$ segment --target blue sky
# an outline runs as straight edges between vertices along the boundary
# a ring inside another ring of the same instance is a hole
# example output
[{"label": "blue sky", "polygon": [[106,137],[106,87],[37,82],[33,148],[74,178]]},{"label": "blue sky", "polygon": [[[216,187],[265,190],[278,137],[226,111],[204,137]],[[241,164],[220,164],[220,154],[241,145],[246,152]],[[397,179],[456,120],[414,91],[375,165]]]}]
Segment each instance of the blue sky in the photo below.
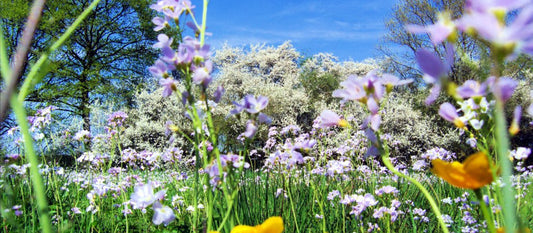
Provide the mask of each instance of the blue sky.
[{"label": "blue sky", "polygon": [[[376,57],[378,54],[375,48],[385,31],[384,23],[390,15],[391,10],[396,1],[392,0],[369,0],[365,1],[333,0],[311,0],[307,1],[291,0],[252,0],[246,1],[224,0],[212,0],[209,4],[207,24],[209,32],[214,33],[207,41],[216,49],[221,47],[226,42],[232,46],[243,46],[252,44],[263,43],[270,45],[278,45],[289,39],[301,54],[308,56],[321,52],[331,53],[341,60],[351,60],[360,61],[370,57]],[[196,13],[199,17],[201,13],[201,3],[196,7]]]}]

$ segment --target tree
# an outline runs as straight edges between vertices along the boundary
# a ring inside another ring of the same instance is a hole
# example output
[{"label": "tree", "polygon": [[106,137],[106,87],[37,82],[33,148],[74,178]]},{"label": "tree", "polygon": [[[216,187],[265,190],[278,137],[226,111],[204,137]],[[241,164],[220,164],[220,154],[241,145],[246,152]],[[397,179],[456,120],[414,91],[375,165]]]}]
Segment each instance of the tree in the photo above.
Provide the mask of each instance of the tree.
[{"label": "tree", "polygon": [[[432,45],[428,34],[412,34],[405,30],[405,26],[410,24],[419,25],[431,25],[437,22],[439,12],[447,12],[452,20],[460,18],[463,14],[464,0],[432,0],[428,1],[418,0],[403,0],[393,8],[393,12],[390,19],[385,24],[388,31],[383,38],[382,43],[379,49],[388,59],[388,71],[393,72],[404,78],[414,78],[416,82],[420,82],[421,73],[418,69],[415,61],[414,54],[420,48],[431,48],[438,54],[443,57],[446,44]],[[489,56],[490,50],[485,44],[466,34],[459,32],[456,45],[458,52],[454,66],[450,75],[450,79],[459,84],[466,80],[484,78],[488,76],[488,70],[490,70]],[[523,79],[525,70],[530,69],[532,61],[530,57],[522,55],[518,59],[508,62],[506,66],[505,74],[516,78]],[[516,12],[511,12],[508,16],[508,20],[512,20],[516,16]]]},{"label": "tree", "polygon": [[[387,71],[392,72],[404,78],[416,78],[421,76],[415,62],[414,53],[421,48],[432,48],[438,54],[443,56],[445,44],[441,44],[436,46],[432,44],[428,35],[418,35],[412,34],[405,30],[405,26],[410,24],[419,25],[430,25],[436,23],[438,19],[437,13],[447,11],[453,19],[459,18],[462,14],[462,10],[464,5],[464,1],[458,0],[432,0],[428,1],[420,0],[403,0],[393,8],[393,12],[389,20],[385,24],[388,31],[382,39],[382,43],[378,49],[389,59]],[[458,34],[458,44],[461,51],[465,52],[465,55],[470,58],[479,57],[479,50],[477,50],[476,43],[472,38],[464,34]],[[421,79],[414,79],[419,82]]]},{"label": "tree", "polygon": [[[98,100],[112,100],[123,105],[133,105],[132,94],[144,86],[150,76],[146,69],[155,60],[156,54],[151,47],[156,36],[151,27],[151,20],[153,12],[149,7],[151,1],[145,0],[102,0],[87,19],[82,24],[62,49],[51,56],[50,63],[48,67],[49,72],[32,93],[28,95],[26,101],[35,104],[54,104],[68,116],[81,116],[84,121],[83,129],[90,130],[90,115],[89,106]],[[59,1],[49,1],[43,14],[43,18],[33,44],[33,51],[29,56],[29,64],[34,61],[41,51],[60,35],[92,1],[86,0],[61,0]],[[14,0],[2,0],[2,23],[6,30],[10,56],[16,46],[18,35],[21,31],[22,23],[27,14],[30,1]]]}]

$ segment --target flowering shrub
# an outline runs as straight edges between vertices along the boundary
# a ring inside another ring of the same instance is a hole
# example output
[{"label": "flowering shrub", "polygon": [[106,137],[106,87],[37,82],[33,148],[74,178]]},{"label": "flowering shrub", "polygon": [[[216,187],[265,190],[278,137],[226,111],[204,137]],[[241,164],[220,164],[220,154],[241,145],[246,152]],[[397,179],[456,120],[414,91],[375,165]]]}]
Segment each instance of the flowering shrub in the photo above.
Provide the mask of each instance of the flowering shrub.
[{"label": "flowering shrub", "polygon": [[125,129],[123,138],[124,148],[130,148],[140,151],[144,150],[156,152],[157,151],[161,152],[165,148],[174,147],[182,147],[186,149],[185,142],[182,137],[177,136],[171,144],[169,141],[170,136],[167,122],[172,121],[175,126],[184,129],[189,129],[190,127],[184,115],[185,109],[183,105],[174,97],[168,98],[161,97],[161,89],[155,91],[151,92],[144,90],[136,95],[135,98],[137,108],[128,110],[131,124]]}]

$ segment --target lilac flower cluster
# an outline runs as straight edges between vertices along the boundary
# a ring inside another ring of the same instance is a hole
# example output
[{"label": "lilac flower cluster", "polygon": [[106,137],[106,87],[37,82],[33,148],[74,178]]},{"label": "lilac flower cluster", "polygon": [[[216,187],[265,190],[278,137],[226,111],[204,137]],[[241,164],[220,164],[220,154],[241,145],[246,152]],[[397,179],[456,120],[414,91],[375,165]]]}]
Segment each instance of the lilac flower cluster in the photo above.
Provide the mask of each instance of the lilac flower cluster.
[{"label": "lilac flower cluster", "polygon": [[[355,194],[351,195],[345,195],[340,201],[341,204],[346,205],[351,205],[352,210],[350,212],[351,215],[358,216],[369,207],[375,206],[379,203],[374,197],[372,194],[367,193],[364,195]],[[356,204],[354,205],[351,204],[355,202]]]},{"label": "lilac flower cluster", "polygon": [[510,154],[510,158],[513,159],[520,160],[524,160],[528,158],[528,157],[531,153],[531,149],[529,148],[522,147],[518,147],[517,149],[511,151]]},{"label": "lilac flower cluster", "polygon": [[257,125],[262,123],[268,125],[272,122],[271,118],[267,115],[261,112],[268,104],[268,98],[264,96],[259,96],[256,98],[255,96],[248,94],[242,100],[238,102],[234,101],[235,108],[230,111],[230,115],[237,115],[242,112],[246,112],[251,118],[246,122],[246,129],[244,133],[239,136],[240,138],[244,137],[249,138],[253,138],[257,132],[258,128]]},{"label": "lilac flower cluster", "polygon": [[165,164],[171,164],[175,162],[181,161],[183,155],[183,151],[178,148],[169,148],[164,152],[162,153],[146,151],[146,150],[138,152],[133,149],[129,148],[122,151],[121,155],[121,162],[129,165],[130,167],[145,170],[147,169],[152,170],[160,168]]},{"label": "lilac flower cluster", "polygon": [[[476,34],[483,40],[493,44],[498,52],[505,56],[510,56],[514,57],[520,53],[533,54],[533,33],[530,29],[533,25],[533,4],[529,1],[489,1],[467,0],[465,4],[465,14],[459,19],[452,20],[449,15],[441,14],[438,21],[435,24],[426,26],[408,25],[407,30],[413,33],[428,33],[432,41],[435,45],[447,41],[455,42],[457,31],[468,33]],[[506,15],[512,11],[518,11],[519,13],[509,25],[505,24]]]},{"label": "lilac flower cluster", "polygon": [[297,168],[297,164],[304,164],[304,159],[302,154],[296,150],[288,148],[284,150],[279,150],[269,155],[265,162],[265,168],[270,169],[274,169],[280,167],[282,171],[289,171],[293,169]]},{"label": "lilac flower cluster", "polygon": [[[220,161],[222,168],[223,177],[226,177],[229,169],[237,168],[236,169],[244,168],[246,169],[250,167],[249,163],[245,162],[243,157],[232,153],[220,155]],[[210,182],[213,187],[216,187],[221,180],[219,167],[216,160],[213,160],[211,164],[207,166],[203,171],[209,175],[211,179]]]},{"label": "lilac flower cluster", "polygon": [[[43,133],[43,131],[47,126],[51,124],[52,120],[52,112],[58,108],[54,106],[50,106],[43,108],[36,111],[35,115],[26,117],[30,126],[30,131],[32,134],[32,138],[37,141],[41,140],[46,136]],[[15,137],[15,142],[18,146],[22,140],[22,136],[16,134],[19,130],[19,126],[16,126],[11,128],[7,131],[7,135]]]},{"label": "lilac flower cluster", "polygon": [[92,136],[90,132],[86,130],[81,130],[77,132],[73,137],[74,140],[77,141],[81,142],[86,143],[90,141],[91,141]]},{"label": "lilac flower cluster", "polygon": [[[468,80],[462,85],[456,88],[455,90],[457,98],[461,98],[458,102],[461,108],[458,110],[450,103],[444,103],[440,106],[439,115],[444,119],[455,124],[459,128],[465,129],[468,124],[474,131],[480,131],[488,120],[492,118],[491,111],[494,105],[494,101],[487,101],[486,97],[490,92],[503,101],[507,101],[512,95],[518,84],[517,82],[510,78],[504,77],[497,79],[494,77],[489,77],[483,84],[473,80]],[[521,113],[521,108],[519,105],[515,111],[515,125],[519,121]],[[463,116],[459,116],[458,112],[462,112]]]},{"label": "lilac flower cluster", "polygon": [[33,129],[41,129],[45,127],[51,123],[52,119],[52,112],[58,108],[52,105],[45,108],[37,110],[34,116],[30,116],[28,117],[28,121]]},{"label": "lilac flower cluster", "polygon": [[335,97],[342,98],[341,104],[350,100],[357,101],[365,105],[371,114],[364,122],[362,126],[364,128],[369,127],[376,132],[379,128],[382,119],[378,113],[380,108],[379,103],[385,94],[390,92],[394,86],[407,84],[413,81],[411,80],[401,80],[390,74],[385,74],[378,78],[377,71],[374,70],[368,73],[365,77],[359,78],[352,75],[348,77],[346,81],[340,82],[343,89],[335,90],[332,95]]},{"label": "lilac flower cluster", "polygon": [[[176,70],[186,76],[185,80],[187,90],[181,91],[182,103],[193,102],[193,98],[191,95],[190,83],[198,85],[202,88],[204,94],[212,80],[213,63],[210,59],[210,46],[204,43],[204,36],[201,31],[205,29],[205,25],[197,25],[196,19],[194,22],[187,22],[187,26],[194,30],[195,36],[193,37],[187,36],[181,41],[176,50],[173,47],[174,40],[165,34],[158,34],[158,42],[153,45],[153,47],[162,50],[159,59],[149,69],[153,76],[160,79],[159,82],[163,88],[163,97],[169,97],[173,92],[178,91],[178,83],[171,74]],[[190,15],[194,18],[193,6],[189,0],[161,0],[149,7],[162,15],[162,17],[158,16],[152,20],[155,26],[154,31],[160,31],[166,28],[170,28],[173,23],[179,30],[179,20],[182,15]],[[223,87],[218,87],[214,94],[215,102],[219,102],[224,91]]]},{"label": "lilac flower cluster", "polygon": [[[342,98],[341,103],[344,103],[348,101],[356,101],[366,106],[370,114],[363,122],[361,126],[371,143],[371,147],[367,151],[366,157],[371,156],[369,155],[375,156],[379,154],[378,148],[380,147],[376,133],[379,129],[381,124],[380,103],[385,94],[390,93],[394,86],[410,84],[413,80],[401,80],[395,76],[390,74],[383,74],[380,78],[377,74],[377,71],[375,70],[370,72],[365,76],[361,78],[352,75],[347,78],[347,80],[340,83],[343,89],[335,90],[333,93],[333,97]],[[337,114],[329,110],[322,111],[320,118],[321,122],[319,127],[328,127],[336,125],[341,126],[346,126],[348,125],[346,121],[341,119]]]},{"label": "lilac flower cluster", "polygon": [[[533,25],[533,3],[529,1],[485,1],[467,0],[465,4],[465,13],[458,19],[451,19],[449,14],[443,13],[439,16],[439,20],[435,24],[426,26],[409,25],[405,28],[412,33],[428,33],[432,41],[435,45],[446,42],[455,42],[458,33],[460,32],[472,35],[490,46],[492,55],[496,63],[502,62],[506,59],[512,59],[523,53],[533,55],[533,31],[529,30]],[[483,83],[473,80],[469,80],[457,88],[446,78],[454,62],[452,44],[446,44],[446,57],[444,62],[436,55],[424,49],[417,51],[416,56],[418,63],[424,74],[425,81],[433,86],[429,96],[426,100],[426,104],[432,104],[438,96],[441,88],[445,88],[451,96],[459,102],[463,115],[459,116],[458,112],[452,104],[446,102],[440,106],[439,113],[445,120],[452,122],[459,128],[467,130],[467,126],[476,131],[480,131],[491,117],[489,95],[492,94],[497,101],[505,102],[511,98],[518,83],[509,77],[490,76]],[[518,134],[519,126],[522,109],[519,105],[514,112],[514,118],[508,132],[512,135]],[[511,22],[507,24],[507,19],[510,12],[517,13]],[[473,134],[468,143],[473,147],[477,146]]]},{"label": "lilac flower cluster", "polygon": [[457,159],[456,155],[454,153],[442,148],[437,147],[427,151],[421,155],[420,154],[420,158],[415,158],[413,159],[414,161],[412,165],[412,169],[415,171],[419,171],[421,172],[426,171],[429,166],[429,162],[433,160],[438,159],[445,161],[453,161]]},{"label": "lilac flower cluster", "polygon": [[122,127],[123,126],[125,121],[128,117],[128,116],[125,112],[121,111],[116,111],[118,112],[113,112],[108,118],[108,126],[112,128]]},{"label": "lilac flower cluster", "polygon": [[84,152],[80,157],[75,160],[79,163],[89,163],[91,167],[92,166],[97,168],[101,166],[110,159],[110,156],[108,154],[102,153],[88,152]]},{"label": "lilac flower cluster", "polygon": [[129,201],[133,209],[141,209],[143,210],[153,204],[154,215],[153,216],[152,221],[155,225],[159,225],[162,223],[166,226],[175,219],[175,215],[173,210],[170,207],[162,205],[160,202],[164,199],[166,191],[165,189],[161,190],[154,194],[152,183],[148,182],[147,184],[143,184],[135,186],[134,191]]},{"label": "lilac flower cluster", "polygon": [[418,208],[414,208],[413,211],[412,211],[415,216],[413,217],[415,220],[419,220],[421,222],[429,222],[429,218],[426,215],[426,210]]}]

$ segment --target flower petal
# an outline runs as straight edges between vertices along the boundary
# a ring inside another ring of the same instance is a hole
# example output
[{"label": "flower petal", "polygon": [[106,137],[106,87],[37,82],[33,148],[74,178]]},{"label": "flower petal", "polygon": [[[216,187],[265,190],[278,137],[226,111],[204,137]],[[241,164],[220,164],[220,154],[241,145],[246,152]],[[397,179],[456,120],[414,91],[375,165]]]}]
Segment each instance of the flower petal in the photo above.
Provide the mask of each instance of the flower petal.
[{"label": "flower petal", "polygon": [[271,217],[269,218],[262,224],[255,227],[259,233],[279,233],[283,232],[284,228],[283,223],[283,219],[280,217],[274,216],[276,217]]}]

